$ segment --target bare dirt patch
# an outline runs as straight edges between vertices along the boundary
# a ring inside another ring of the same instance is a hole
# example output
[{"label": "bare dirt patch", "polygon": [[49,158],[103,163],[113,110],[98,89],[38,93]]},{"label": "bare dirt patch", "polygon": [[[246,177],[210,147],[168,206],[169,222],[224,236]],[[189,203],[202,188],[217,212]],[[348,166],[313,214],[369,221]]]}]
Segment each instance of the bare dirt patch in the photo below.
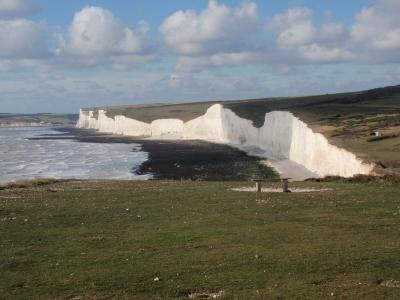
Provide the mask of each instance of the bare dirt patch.
[{"label": "bare dirt patch", "polygon": [[[304,188],[292,188],[291,187],[290,192],[297,193],[301,193],[318,192],[329,191],[332,189],[324,189]],[[242,192],[257,192],[257,189],[254,187],[244,187],[240,188],[234,188],[230,189],[233,191]],[[261,192],[264,193],[283,193],[283,189],[281,188],[262,188]]]},{"label": "bare dirt patch", "polygon": [[217,292],[200,292],[190,293],[188,296],[189,299],[217,299],[223,297],[225,293],[223,290],[221,290]]},{"label": "bare dirt patch", "polygon": [[387,280],[382,282],[381,281],[380,285],[388,288],[400,288],[400,281],[396,280]]}]

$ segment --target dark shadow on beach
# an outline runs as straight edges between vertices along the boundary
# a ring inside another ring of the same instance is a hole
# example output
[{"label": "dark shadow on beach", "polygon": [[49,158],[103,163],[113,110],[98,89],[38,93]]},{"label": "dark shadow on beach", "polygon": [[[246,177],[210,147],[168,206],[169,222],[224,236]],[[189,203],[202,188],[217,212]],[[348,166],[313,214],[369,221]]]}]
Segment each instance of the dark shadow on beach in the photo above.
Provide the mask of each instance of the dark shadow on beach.
[{"label": "dark shadow on beach", "polygon": [[61,138],[65,135],[69,138],[77,140],[81,142],[100,143],[115,143],[140,144],[142,151],[147,152],[149,156],[148,160],[142,164],[139,168],[131,171],[137,174],[152,174],[154,179],[189,180],[204,180],[237,181],[248,180],[254,178],[275,178],[279,176],[270,168],[263,163],[261,158],[250,156],[244,152],[227,145],[219,144],[196,140],[150,140],[141,138],[121,136],[99,133],[93,130],[80,129],[69,127],[55,129],[60,132],[60,136],[50,137],[44,137],[45,139],[56,138]]}]

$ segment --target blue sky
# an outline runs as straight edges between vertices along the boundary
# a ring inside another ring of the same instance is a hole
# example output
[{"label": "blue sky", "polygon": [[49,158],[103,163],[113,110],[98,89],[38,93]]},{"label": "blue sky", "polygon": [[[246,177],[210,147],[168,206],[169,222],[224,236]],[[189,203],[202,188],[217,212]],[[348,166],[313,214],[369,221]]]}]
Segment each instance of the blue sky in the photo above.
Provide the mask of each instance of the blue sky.
[{"label": "blue sky", "polygon": [[[205,9],[208,4],[207,0],[173,0],[163,1],[159,0],[147,1],[125,1],[119,0],[111,1],[107,0],[97,1],[94,0],[90,1],[78,0],[66,1],[38,0],[34,2],[40,7],[40,11],[36,14],[35,19],[46,19],[50,24],[58,26],[68,26],[72,19],[74,13],[87,6],[99,6],[113,12],[115,16],[123,20],[129,24],[133,25],[138,21],[144,19],[153,24],[161,24],[165,18],[178,10],[184,10],[193,9],[199,11]],[[256,1],[259,9],[269,15],[281,12],[291,7],[307,7],[311,8],[321,15],[325,12],[330,11],[334,14],[335,18],[344,22],[349,22],[360,9],[360,8],[370,6],[375,1],[361,0],[354,0],[350,1],[342,0],[330,1],[310,0],[306,1],[280,0],[271,0],[269,1]],[[223,0],[218,2],[220,3],[235,7],[244,1],[238,0]]]},{"label": "blue sky", "polygon": [[76,112],[82,107],[137,103],[168,102],[302,95],[358,90],[400,83],[400,20],[397,15],[400,10],[400,0],[354,0],[350,1],[284,0],[255,1],[227,0],[98,1],[0,0],[0,112],[53,112],[57,113]]}]

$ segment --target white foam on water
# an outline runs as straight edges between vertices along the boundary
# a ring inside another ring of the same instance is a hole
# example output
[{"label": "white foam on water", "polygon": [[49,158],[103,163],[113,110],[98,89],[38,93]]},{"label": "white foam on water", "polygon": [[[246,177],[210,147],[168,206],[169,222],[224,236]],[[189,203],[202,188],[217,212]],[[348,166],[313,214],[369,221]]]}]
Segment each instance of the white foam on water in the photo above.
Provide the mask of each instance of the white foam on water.
[{"label": "white foam on water", "polygon": [[86,179],[119,179],[123,180],[140,179],[149,179],[152,175],[138,175],[132,172],[148,159],[148,154],[140,150],[140,145],[136,144],[108,143],[92,143],[80,142],[70,139],[29,139],[51,134],[60,135],[57,131],[47,128],[0,128],[0,184],[25,179],[52,178],[63,179],[67,178]]}]

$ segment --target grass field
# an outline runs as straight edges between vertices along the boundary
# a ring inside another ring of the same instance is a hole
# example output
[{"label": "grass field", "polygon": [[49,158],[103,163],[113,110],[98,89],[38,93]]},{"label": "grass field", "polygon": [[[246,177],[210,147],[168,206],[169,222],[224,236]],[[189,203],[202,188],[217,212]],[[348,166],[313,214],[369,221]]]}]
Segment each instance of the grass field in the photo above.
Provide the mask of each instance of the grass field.
[{"label": "grass field", "polygon": [[0,299],[182,299],[206,293],[225,299],[400,299],[400,294],[400,185],[398,181],[381,180],[370,182],[297,182],[296,186],[330,190],[311,193],[264,194],[233,192],[230,188],[252,185],[248,182],[217,182],[167,181],[127,182],[41,181],[0,188]]}]

